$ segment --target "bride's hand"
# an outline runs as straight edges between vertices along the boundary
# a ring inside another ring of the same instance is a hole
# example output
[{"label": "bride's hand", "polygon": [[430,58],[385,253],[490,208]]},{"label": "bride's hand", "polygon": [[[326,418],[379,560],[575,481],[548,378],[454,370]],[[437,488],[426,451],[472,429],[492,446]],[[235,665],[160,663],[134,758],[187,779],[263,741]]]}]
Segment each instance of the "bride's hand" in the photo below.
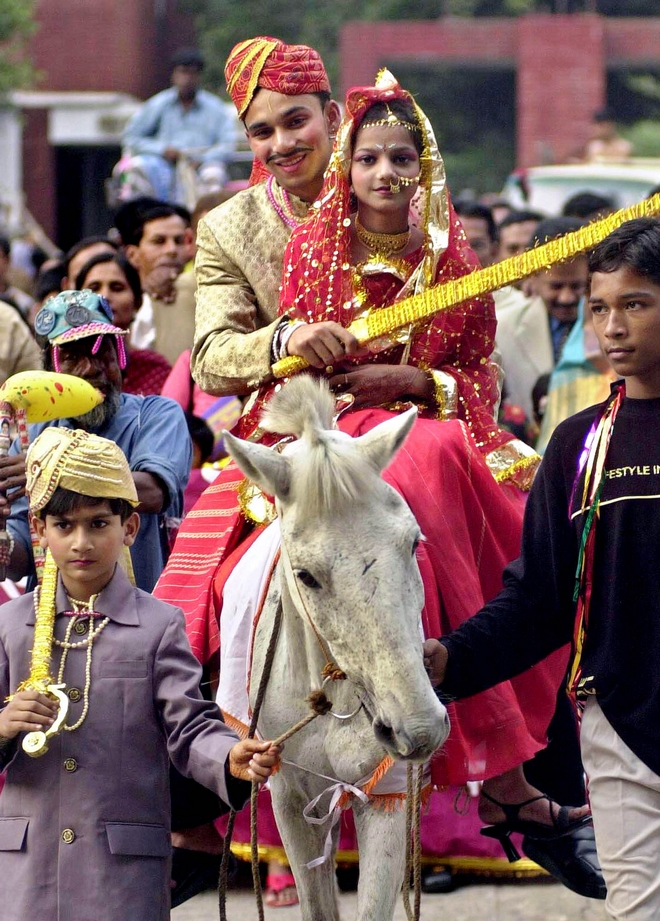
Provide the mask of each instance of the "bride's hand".
[{"label": "bride's hand", "polygon": [[331,321],[300,325],[291,335],[287,344],[287,352],[289,356],[299,356],[303,358],[313,367],[323,369],[350,356],[355,356],[361,354],[362,350],[356,338],[339,324]]},{"label": "bride's hand", "polygon": [[333,392],[350,393],[355,397],[353,407],[368,406],[376,406],[403,398],[413,398],[428,400],[433,398],[433,388],[428,376],[418,368],[406,365],[372,364],[334,375],[328,381]]}]

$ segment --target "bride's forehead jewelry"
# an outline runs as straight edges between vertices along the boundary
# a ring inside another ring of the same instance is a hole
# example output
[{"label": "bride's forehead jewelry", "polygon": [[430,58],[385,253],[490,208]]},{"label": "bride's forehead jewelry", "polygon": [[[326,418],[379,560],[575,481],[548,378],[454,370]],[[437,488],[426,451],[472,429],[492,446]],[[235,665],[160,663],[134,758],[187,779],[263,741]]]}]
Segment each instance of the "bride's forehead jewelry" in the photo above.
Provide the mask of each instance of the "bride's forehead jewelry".
[{"label": "bride's forehead jewelry", "polygon": [[420,132],[420,126],[414,122],[408,121],[396,115],[386,103],[386,116],[380,119],[372,120],[368,118],[363,121],[360,127],[401,127],[413,132]]},{"label": "bride's forehead jewelry", "polygon": [[376,150],[380,151],[385,152],[396,149],[401,146],[398,142],[393,142],[388,144],[379,144],[379,143],[371,145]]}]

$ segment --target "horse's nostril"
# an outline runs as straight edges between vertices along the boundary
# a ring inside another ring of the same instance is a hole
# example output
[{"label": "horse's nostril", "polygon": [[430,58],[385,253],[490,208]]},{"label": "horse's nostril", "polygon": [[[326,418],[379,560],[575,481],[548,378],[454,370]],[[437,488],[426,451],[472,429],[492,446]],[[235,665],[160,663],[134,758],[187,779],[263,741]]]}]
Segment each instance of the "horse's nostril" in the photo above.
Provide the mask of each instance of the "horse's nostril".
[{"label": "horse's nostril", "polygon": [[374,728],[377,734],[382,740],[387,741],[392,741],[393,735],[392,727],[385,723],[380,720],[376,720],[374,723]]}]

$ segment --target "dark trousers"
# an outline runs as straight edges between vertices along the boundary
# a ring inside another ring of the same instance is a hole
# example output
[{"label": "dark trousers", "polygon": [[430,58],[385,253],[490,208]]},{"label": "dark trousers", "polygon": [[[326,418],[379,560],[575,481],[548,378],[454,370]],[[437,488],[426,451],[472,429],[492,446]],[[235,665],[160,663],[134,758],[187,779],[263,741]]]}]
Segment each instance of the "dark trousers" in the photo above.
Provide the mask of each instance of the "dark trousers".
[{"label": "dark trousers", "polygon": [[586,790],[580,750],[578,727],[573,709],[562,683],[558,693],[556,710],[548,730],[549,745],[524,765],[524,772],[528,782],[562,805],[580,806],[586,804]]}]

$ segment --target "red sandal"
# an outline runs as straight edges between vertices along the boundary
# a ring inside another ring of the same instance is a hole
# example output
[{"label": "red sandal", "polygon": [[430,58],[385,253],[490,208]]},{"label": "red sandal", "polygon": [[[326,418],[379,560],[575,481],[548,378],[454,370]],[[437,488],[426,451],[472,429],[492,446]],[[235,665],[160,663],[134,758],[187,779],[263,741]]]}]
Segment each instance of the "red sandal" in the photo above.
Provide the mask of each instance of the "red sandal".
[{"label": "red sandal", "polygon": [[296,905],[299,901],[297,893],[295,880],[293,876],[289,871],[285,873],[268,873],[266,881],[266,888],[264,896],[264,901],[267,906],[272,907],[286,907]]}]

